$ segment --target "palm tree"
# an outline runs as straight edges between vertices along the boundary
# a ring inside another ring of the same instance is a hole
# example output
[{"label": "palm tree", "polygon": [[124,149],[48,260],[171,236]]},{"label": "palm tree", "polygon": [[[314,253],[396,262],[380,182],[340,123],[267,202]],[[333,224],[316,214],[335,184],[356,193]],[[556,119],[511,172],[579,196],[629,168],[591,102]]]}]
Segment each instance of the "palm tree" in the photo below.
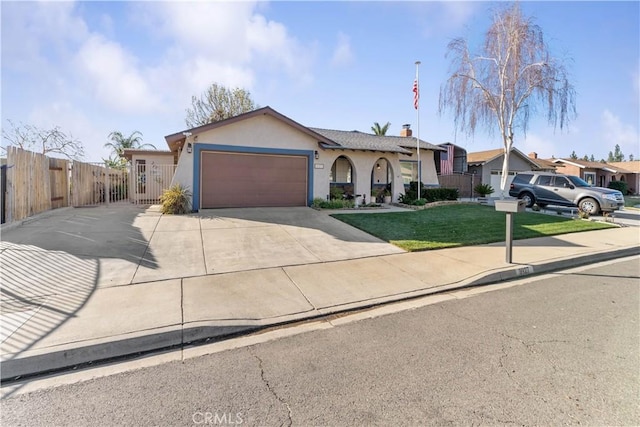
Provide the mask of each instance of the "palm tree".
[{"label": "palm tree", "polygon": [[120,158],[124,158],[124,149],[143,149],[148,148],[153,149],[157,149],[154,145],[147,143],[141,143],[142,139],[142,133],[136,130],[131,133],[127,138],[120,131],[114,131],[109,134],[108,137],[111,141],[104,145],[105,148],[111,148],[114,154],[115,154]]},{"label": "palm tree", "polygon": [[387,122],[382,128],[378,122],[374,122],[374,124],[371,128],[375,135],[382,136],[386,135],[386,133],[388,130],[390,126],[390,122]]}]

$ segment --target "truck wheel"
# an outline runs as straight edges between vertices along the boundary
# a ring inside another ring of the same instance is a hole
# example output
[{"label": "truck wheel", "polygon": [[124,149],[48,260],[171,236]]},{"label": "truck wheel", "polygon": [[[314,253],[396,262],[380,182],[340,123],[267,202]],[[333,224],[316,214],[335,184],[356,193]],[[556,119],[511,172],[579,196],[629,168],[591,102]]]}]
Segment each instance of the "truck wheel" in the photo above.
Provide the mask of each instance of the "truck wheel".
[{"label": "truck wheel", "polygon": [[523,200],[524,201],[527,208],[531,208],[534,204],[535,202],[535,198],[532,193],[527,192],[525,192],[519,195],[519,199]]},{"label": "truck wheel", "polygon": [[579,208],[583,211],[587,212],[591,215],[595,215],[599,213],[600,209],[600,207],[597,201],[591,198],[583,198],[579,203]]}]

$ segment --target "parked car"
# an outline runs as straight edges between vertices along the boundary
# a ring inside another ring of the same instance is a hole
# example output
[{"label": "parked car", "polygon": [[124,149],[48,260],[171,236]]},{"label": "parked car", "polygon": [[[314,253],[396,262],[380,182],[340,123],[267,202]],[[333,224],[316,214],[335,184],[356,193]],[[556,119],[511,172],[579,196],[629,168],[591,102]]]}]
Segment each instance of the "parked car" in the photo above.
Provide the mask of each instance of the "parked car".
[{"label": "parked car", "polygon": [[605,188],[592,186],[577,176],[556,174],[548,172],[525,172],[515,176],[510,186],[509,195],[524,200],[527,207],[531,207],[535,204],[543,208],[548,205],[575,206],[591,214],[596,214],[601,211],[609,212],[621,209],[624,205],[624,199],[621,191]]}]

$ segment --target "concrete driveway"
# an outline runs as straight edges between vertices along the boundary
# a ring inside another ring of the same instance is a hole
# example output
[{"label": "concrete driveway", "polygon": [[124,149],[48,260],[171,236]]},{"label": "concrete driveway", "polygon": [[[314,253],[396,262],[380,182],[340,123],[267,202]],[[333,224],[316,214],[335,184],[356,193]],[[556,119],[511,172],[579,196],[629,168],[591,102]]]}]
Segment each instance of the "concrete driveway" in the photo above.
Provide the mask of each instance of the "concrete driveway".
[{"label": "concrete driveway", "polygon": [[[157,207],[143,208],[128,204],[98,207],[55,210],[25,222],[20,226],[2,229],[2,266],[5,284],[32,283],[68,284],[89,281],[96,287],[114,286],[203,275],[351,259],[398,253],[402,250],[330,217],[325,213],[308,208],[262,208],[206,210],[196,214],[177,216],[161,215]],[[34,291],[33,286],[20,287],[15,291]]]},{"label": "concrete driveway", "polygon": [[[4,361],[28,355],[36,357],[82,339],[96,346],[109,345],[106,337],[125,336],[129,339],[153,331],[170,337],[181,336],[181,324],[216,315],[208,303],[204,314],[197,311],[185,319],[180,306],[202,302],[203,293],[194,292],[204,287],[207,297],[220,291],[226,300],[234,300],[234,295],[251,295],[255,300],[251,307],[264,306],[269,310],[300,311],[313,309],[284,271],[264,270],[247,282],[242,275],[251,275],[247,270],[304,265],[398,253],[402,250],[332,218],[325,213],[305,208],[224,209],[179,216],[161,215],[158,208],[144,208],[128,204],[114,204],[109,206],[54,210],[10,226],[3,226],[0,245],[0,267],[2,283],[0,290],[0,339]],[[234,273],[221,282],[216,282],[219,273]],[[247,299],[243,296],[242,303],[235,306],[241,314]],[[265,290],[270,297],[270,304],[264,304]],[[375,273],[374,267],[365,273]]]}]

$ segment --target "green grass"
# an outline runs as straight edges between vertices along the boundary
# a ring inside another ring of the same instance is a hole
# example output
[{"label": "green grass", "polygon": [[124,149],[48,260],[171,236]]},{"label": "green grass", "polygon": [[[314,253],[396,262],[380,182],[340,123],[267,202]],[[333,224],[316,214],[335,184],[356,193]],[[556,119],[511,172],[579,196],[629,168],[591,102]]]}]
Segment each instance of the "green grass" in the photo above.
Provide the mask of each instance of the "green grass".
[{"label": "green grass", "polygon": [[625,207],[628,208],[632,208],[636,206],[636,205],[640,205],[640,196],[624,196],[625,203]]},{"label": "green grass", "polygon": [[[407,212],[347,214],[334,214],[333,217],[402,248],[408,251],[418,251],[505,241],[505,212],[496,212],[493,207],[469,204],[435,206],[429,209]],[[612,224],[570,219],[564,217],[527,212],[514,214],[514,240],[609,228]]]}]

